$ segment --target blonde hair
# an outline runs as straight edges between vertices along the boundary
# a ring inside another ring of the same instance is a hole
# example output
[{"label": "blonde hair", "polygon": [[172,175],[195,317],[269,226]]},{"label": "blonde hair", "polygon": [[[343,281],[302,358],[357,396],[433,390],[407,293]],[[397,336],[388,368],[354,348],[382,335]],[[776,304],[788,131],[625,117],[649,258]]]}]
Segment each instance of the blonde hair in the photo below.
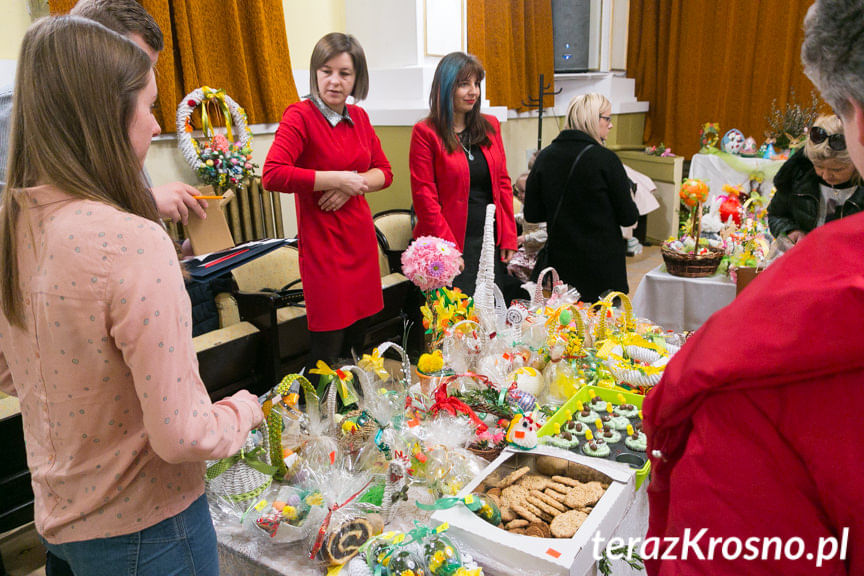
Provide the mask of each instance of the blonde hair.
[{"label": "blonde hair", "polygon": [[600,121],[600,115],[602,111],[607,109],[611,110],[611,103],[604,95],[597,93],[589,93],[576,96],[571,100],[568,106],[566,123],[565,128],[579,130],[586,133],[602,144],[602,140],[599,135]]},{"label": "blonde hair", "polygon": [[44,184],[54,185],[73,197],[98,201],[157,222],[159,218],[154,202],[142,176],[140,161],[134,151],[128,133],[139,93],[149,82],[152,66],[149,57],[133,42],[93,21],[74,16],[41,18],[25,34],[18,63],[13,102],[7,188],[3,194],[0,221],[0,256],[8,271],[0,280],[0,308],[12,325],[24,326],[15,230],[19,215],[26,207],[21,196],[23,189]]},{"label": "blonde hair", "polygon": [[[852,164],[851,158],[847,149],[837,151],[829,147],[829,138],[818,144],[816,144],[808,137],[805,142],[804,153],[811,162],[820,162],[834,160],[847,164]],[[834,134],[844,134],[844,128],[841,119],[835,115],[821,115],[814,121],[813,126],[817,126],[823,128],[829,137]]]}]

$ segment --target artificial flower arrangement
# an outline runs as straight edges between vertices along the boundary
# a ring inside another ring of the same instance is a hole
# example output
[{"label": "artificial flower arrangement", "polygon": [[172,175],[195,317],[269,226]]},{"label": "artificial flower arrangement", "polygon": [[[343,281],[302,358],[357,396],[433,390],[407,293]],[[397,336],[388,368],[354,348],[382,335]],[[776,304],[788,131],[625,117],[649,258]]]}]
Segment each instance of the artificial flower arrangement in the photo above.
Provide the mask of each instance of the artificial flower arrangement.
[{"label": "artificial flower arrangement", "polygon": [[[258,166],[252,162],[251,134],[246,113],[224,90],[203,86],[186,95],[178,106],[177,115],[178,145],[187,161],[204,184],[211,185],[220,194],[228,189],[237,187],[251,178]],[[191,123],[192,112],[200,107],[201,123],[204,141],[200,143],[192,136],[194,129]],[[225,135],[216,133],[214,118],[225,124]],[[232,123],[239,135],[235,141]]]},{"label": "artificial flower arrangement", "polygon": [[[452,323],[454,317],[461,316],[469,317],[468,303],[464,303],[467,296],[456,291],[441,291],[452,284],[455,277],[460,273],[459,262],[461,254],[454,243],[432,236],[423,236],[414,240],[401,256],[402,270],[404,275],[424,293],[426,300],[423,310],[424,317],[423,324],[429,339],[429,349],[439,347],[443,335],[442,322]],[[439,312],[443,318],[439,322]]]},{"label": "artificial flower arrangement", "polygon": [[661,157],[675,157],[675,155],[670,147],[666,147],[662,141],[659,145],[646,147],[644,152],[649,155]]}]

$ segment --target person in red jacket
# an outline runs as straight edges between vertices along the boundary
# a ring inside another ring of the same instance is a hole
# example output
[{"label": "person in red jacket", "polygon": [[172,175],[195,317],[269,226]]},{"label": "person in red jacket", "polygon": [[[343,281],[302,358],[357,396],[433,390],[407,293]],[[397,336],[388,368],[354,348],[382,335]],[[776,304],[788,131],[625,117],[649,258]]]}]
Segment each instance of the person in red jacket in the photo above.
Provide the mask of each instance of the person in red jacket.
[{"label": "person in red jacket", "polygon": [[356,101],[367,97],[368,75],[364,51],[354,37],[340,33],[330,33],[319,40],[312,53],[310,67],[310,98],[289,106],[284,113],[263,167],[263,186],[270,190],[294,194],[298,226],[300,266],[310,333],[310,351],[306,366],[313,369],[319,359],[331,364],[361,347],[366,320],[383,308],[383,301],[375,231],[369,206],[364,195],[388,187],[393,179],[391,168],[365,110],[346,102],[350,95]]},{"label": "person in red jacket", "polygon": [[477,275],[487,204],[495,203],[496,248],[496,282],[507,295],[515,295],[519,281],[507,276],[506,265],[518,247],[511,185],[498,121],[494,117],[480,113],[480,83],[486,75],[482,65],[475,56],[455,51],[444,57],[436,68],[430,94],[430,115],[413,127],[409,159],[413,205],[417,216],[414,237],[430,235],[454,242],[463,253],[464,269],[453,283],[465,293],[473,294]]},{"label": "person in red jacket", "polygon": [[[695,574],[828,575],[864,574],[864,500],[860,481],[864,474],[864,444],[860,441],[861,411],[858,400],[864,380],[864,340],[861,336],[861,320],[864,316],[863,213],[819,226],[752,282],[732,304],[714,315],[671,360],[659,385],[648,394],[643,407],[653,473],[649,489],[650,512],[646,567],[649,575]],[[850,154],[859,171],[864,170],[864,15],[860,0],[817,0],[807,14],[802,58],[807,73],[843,121]]]}]

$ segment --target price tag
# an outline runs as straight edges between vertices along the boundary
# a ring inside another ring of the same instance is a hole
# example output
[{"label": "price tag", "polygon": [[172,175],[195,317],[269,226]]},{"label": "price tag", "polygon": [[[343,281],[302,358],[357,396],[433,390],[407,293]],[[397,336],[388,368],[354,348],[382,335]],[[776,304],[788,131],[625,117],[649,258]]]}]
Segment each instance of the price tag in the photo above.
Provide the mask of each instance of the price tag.
[{"label": "price tag", "polygon": [[560,552],[552,548],[548,548],[545,553],[550,556],[557,559],[561,556]]}]

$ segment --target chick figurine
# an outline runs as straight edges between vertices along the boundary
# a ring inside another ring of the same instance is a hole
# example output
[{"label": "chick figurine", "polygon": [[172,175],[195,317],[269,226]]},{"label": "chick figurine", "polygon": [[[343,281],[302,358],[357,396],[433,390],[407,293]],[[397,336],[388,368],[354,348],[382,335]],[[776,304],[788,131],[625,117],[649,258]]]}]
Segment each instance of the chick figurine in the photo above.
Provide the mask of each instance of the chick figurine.
[{"label": "chick figurine", "polygon": [[520,414],[516,414],[512,419],[506,433],[505,438],[508,443],[521,449],[528,450],[535,448],[538,444],[537,431],[539,427],[530,416]]}]

